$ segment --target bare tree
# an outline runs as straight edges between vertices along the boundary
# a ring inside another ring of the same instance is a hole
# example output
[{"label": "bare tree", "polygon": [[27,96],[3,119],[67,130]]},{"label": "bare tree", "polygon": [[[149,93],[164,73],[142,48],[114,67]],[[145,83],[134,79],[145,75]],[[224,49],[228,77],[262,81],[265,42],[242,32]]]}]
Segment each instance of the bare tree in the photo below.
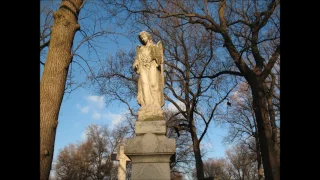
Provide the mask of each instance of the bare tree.
[{"label": "bare tree", "polygon": [[63,97],[66,79],[68,72],[68,67],[72,59],[71,52],[71,48],[73,43],[73,39],[76,32],[80,27],[77,21],[79,12],[83,4],[83,0],[73,0],[69,1],[62,1],[60,5],[60,9],[54,13],[54,21],[46,63],[40,84],[40,180],[47,180],[49,177],[53,155],[56,130],[58,123],[58,115]]},{"label": "bare tree", "polygon": [[[251,147],[251,151],[256,153],[257,171],[259,175],[259,179],[263,178],[262,167],[262,162],[259,142],[256,119],[252,105],[252,99],[250,89],[246,82],[241,82],[236,92],[232,94],[229,101],[229,106],[227,110],[228,111],[227,116],[221,119],[221,123],[228,125],[228,134],[223,140],[228,143],[240,142],[248,145]],[[252,140],[254,145],[252,147]]]},{"label": "bare tree", "polygon": [[189,24],[201,26],[211,33],[216,33],[217,40],[220,40],[224,52],[228,53],[230,60],[236,66],[238,71],[226,71],[214,72],[206,76],[198,76],[201,78],[214,78],[224,74],[239,75],[243,76],[248,83],[250,87],[253,99],[253,104],[258,130],[258,134],[265,173],[266,178],[276,180],[280,179],[280,152],[278,140],[278,130],[273,118],[272,106],[268,106],[268,87],[266,83],[267,78],[271,76],[270,72],[273,68],[280,55],[280,17],[279,19],[280,0],[258,1],[254,0],[250,1],[227,0],[211,1],[195,1],[191,0],[183,1],[166,1],[160,0],[151,2],[149,1],[141,1],[134,3],[123,1],[104,0],[111,5],[115,5],[119,10],[128,12],[129,16],[141,17],[165,19],[175,17],[180,19],[183,24]]},{"label": "bare tree", "polygon": [[[256,170],[257,166],[256,161],[256,153],[252,151],[251,147],[249,142],[241,142],[236,144],[230,148],[226,150],[226,157],[222,158],[210,158],[204,162],[205,179],[232,180],[254,180],[258,178],[258,174]],[[196,178],[196,169],[193,174],[193,177]],[[255,141],[253,140],[251,143]]]},{"label": "bare tree", "polygon": [[[41,178],[47,179],[47,175],[50,171],[53,153],[56,129],[58,124],[59,111],[64,95],[71,92],[85,84],[87,76],[93,73],[93,65],[101,60],[105,54],[103,46],[112,40],[108,35],[115,34],[115,27],[110,23],[109,19],[102,17],[101,9],[94,2],[88,3],[89,1],[78,0],[62,1],[59,7],[58,1],[41,1],[40,12],[40,66],[43,70],[40,81],[40,127],[41,145],[40,149]],[[80,72],[87,74],[84,76],[80,76]],[[59,9],[54,13],[55,9]]]},{"label": "bare tree", "polygon": [[93,148],[91,152],[92,157],[96,161],[92,161],[93,172],[92,176],[91,174],[92,179],[101,180],[106,176],[111,174],[110,173],[112,168],[113,161],[112,163],[111,156],[112,152],[115,147],[112,144],[112,142],[109,137],[110,137],[110,131],[109,131],[107,126],[90,125],[87,129],[86,136],[87,134],[87,139],[93,143]]},{"label": "bare tree", "polygon": [[114,163],[111,159],[111,154],[117,151],[120,145],[124,143],[125,139],[128,134],[128,127],[123,124],[117,125],[111,132],[106,125],[102,126],[91,124],[86,129],[86,139],[83,141],[76,144],[77,145],[71,144],[69,145],[59,152],[54,170],[56,179],[68,179],[91,180],[101,180],[105,179],[112,180],[117,180],[117,168]]},{"label": "bare tree", "polygon": [[231,177],[229,173],[226,169],[227,163],[225,158],[210,158],[204,162],[204,166],[205,178],[211,178],[225,180],[231,180]]},{"label": "bare tree", "polygon": [[68,179],[74,179],[85,180],[89,178],[91,173],[91,163],[93,159],[89,154],[91,153],[91,149],[93,148],[93,145],[91,141],[87,141],[77,145],[71,144],[65,147],[59,152],[54,169],[55,171],[55,179],[59,180]]},{"label": "bare tree", "polygon": [[[257,124],[254,111],[252,104],[252,98],[250,88],[247,82],[241,82],[237,90],[234,94],[232,94],[230,99],[227,116],[222,118],[220,122],[227,124],[229,128],[228,129],[229,134],[225,138],[225,142],[232,143],[236,141],[247,144],[253,152],[257,153],[257,168],[259,179],[263,179],[262,166],[262,162],[259,141]],[[280,85],[276,85],[276,79],[278,79],[280,75],[276,70],[277,68],[270,74],[272,78],[268,78],[266,82],[268,89],[268,107],[271,121],[275,123],[275,127],[280,131],[279,122],[279,110],[280,106],[278,97]],[[277,142],[279,143],[280,138]]]},{"label": "bare tree", "polygon": [[231,149],[227,150],[226,153],[229,164],[227,168],[228,171],[231,175],[231,179],[244,180],[254,180],[258,178],[258,175],[256,169],[256,153],[251,151],[248,148],[247,144],[241,143],[239,143]]}]

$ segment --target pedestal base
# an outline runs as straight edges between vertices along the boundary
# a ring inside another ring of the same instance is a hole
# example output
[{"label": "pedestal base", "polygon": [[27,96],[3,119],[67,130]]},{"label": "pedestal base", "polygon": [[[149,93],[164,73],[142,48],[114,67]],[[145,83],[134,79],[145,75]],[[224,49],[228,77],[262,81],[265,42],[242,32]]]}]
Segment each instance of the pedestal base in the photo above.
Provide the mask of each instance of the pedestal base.
[{"label": "pedestal base", "polygon": [[127,144],[125,148],[125,154],[131,159],[132,165],[132,175],[131,173],[132,180],[170,180],[170,160],[171,156],[175,154],[176,144],[174,139],[170,139],[163,135],[157,135],[148,131],[147,133],[138,135],[132,139],[128,140]]},{"label": "pedestal base", "polygon": [[132,180],[170,180],[170,170],[169,163],[132,163],[132,172],[131,176]]}]

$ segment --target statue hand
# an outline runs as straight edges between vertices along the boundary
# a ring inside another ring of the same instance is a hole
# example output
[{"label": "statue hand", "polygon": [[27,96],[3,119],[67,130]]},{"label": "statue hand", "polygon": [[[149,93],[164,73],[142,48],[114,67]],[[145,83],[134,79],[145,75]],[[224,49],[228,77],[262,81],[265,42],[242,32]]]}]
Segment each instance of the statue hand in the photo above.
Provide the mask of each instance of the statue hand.
[{"label": "statue hand", "polygon": [[137,68],[138,66],[138,62],[135,60],[133,64],[133,68]]},{"label": "statue hand", "polygon": [[139,75],[139,69],[138,71],[139,64],[137,60],[136,60],[133,65],[134,70],[136,70]]}]

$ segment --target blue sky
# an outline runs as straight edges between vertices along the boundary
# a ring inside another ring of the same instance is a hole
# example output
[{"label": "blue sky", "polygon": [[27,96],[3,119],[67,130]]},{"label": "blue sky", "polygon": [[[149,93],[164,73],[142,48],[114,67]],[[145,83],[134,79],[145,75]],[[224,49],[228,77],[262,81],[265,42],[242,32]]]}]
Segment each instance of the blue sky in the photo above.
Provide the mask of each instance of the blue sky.
[{"label": "blue sky", "polygon": [[112,128],[116,123],[120,122],[122,113],[126,111],[123,107],[115,106],[111,106],[106,109],[104,102],[104,97],[100,97],[92,94],[90,91],[83,88],[80,88],[75,91],[71,93],[69,97],[63,100],[59,116],[59,122],[56,134],[55,146],[55,150],[54,154],[56,155],[59,149],[61,149],[68,144],[83,140],[85,128],[90,124],[100,124],[98,125],[108,124],[108,126]]}]

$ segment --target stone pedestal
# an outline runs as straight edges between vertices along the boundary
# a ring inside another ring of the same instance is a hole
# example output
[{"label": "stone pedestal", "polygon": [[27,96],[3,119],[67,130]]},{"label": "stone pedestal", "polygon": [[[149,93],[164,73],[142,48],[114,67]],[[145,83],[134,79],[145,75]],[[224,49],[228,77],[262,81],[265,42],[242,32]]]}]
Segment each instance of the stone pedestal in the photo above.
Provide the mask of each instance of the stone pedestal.
[{"label": "stone pedestal", "polygon": [[166,125],[164,120],[157,120],[155,121],[137,121],[135,130],[136,136],[128,141],[125,150],[125,154],[131,159],[132,165],[132,172],[131,176],[132,180],[170,180],[170,162],[171,156],[175,154],[176,148],[176,144],[175,139],[165,137],[166,131]]},{"label": "stone pedestal", "polygon": [[164,120],[164,114],[163,110],[159,107],[155,106],[152,106],[148,107],[141,107],[138,112],[138,121],[151,121]]}]

